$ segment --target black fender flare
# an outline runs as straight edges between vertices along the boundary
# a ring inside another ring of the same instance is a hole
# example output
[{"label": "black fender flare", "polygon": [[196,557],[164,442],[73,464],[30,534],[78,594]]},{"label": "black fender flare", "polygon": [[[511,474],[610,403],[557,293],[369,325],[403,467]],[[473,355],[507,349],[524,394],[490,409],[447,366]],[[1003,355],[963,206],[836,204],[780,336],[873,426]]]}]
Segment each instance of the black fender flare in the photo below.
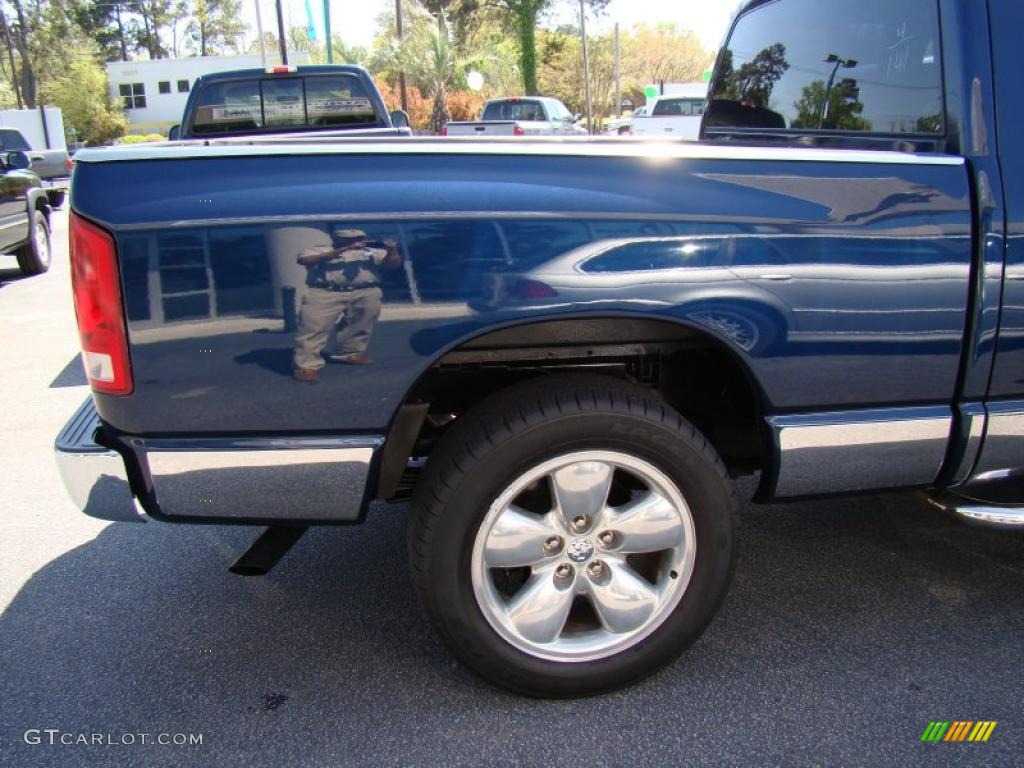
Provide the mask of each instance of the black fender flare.
[{"label": "black fender flare", "polygon": [[38,210],[42,212],[49,226],[52,210],[48,198],[46,190],[41,187],[34,187],[26,190],[26,212],[28,219],[28,242],[31,242],[35,235],[35,229],[36,225],[33,213]]}]

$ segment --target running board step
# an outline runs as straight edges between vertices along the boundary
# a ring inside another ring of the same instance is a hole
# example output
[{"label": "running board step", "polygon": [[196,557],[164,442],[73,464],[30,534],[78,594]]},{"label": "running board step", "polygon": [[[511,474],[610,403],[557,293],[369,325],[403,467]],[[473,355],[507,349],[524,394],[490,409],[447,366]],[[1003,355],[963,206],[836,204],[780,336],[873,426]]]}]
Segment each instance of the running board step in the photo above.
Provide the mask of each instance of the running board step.
[{"label": "running board step", "polygon": [[1006,530],[1015,530],[1024,531],[1024,505],[995,504],[952,492],[946,491],[935,495],[925,496],[930,504],[936,508],[950,514],[969,525]]}]

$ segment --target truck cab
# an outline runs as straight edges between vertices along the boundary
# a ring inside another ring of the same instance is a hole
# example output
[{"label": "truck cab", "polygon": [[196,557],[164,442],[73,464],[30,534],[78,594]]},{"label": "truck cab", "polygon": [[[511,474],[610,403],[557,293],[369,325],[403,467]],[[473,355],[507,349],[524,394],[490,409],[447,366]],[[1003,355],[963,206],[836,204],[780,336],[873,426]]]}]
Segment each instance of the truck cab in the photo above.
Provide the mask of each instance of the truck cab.
[{"label": "truck cab", "polygon": [[321,135],[408,135],[408,117],[401,111],[389,113],[371,76],[361,67],[348,65],[294,66],[280,65],[259,69],[228,71],[202,76],[194,84],[184,110],[182,124],[171,130],[170,139],[216,139],[234,136],[256,138],[261,137],[315,133]]}]

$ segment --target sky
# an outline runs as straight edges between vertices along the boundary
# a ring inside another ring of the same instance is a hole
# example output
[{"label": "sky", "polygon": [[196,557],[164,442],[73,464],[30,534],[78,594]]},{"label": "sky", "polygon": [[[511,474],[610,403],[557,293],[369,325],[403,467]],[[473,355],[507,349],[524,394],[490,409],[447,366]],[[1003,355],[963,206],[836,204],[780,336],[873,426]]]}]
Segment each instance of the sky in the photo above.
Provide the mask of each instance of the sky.
[{"label": "sky", "polygon": [[[626,29],[637,23],[676,22],[680,27],[693,29],[706,47],[714,49],[718,47],[736,4],[735,0],[612,0],[606,13],[599,17],[588,17],[588,31],[600,32],[610,28],[617,21]],[[348,45],[370,46],[376,27],[376,20],[381,13],[394,7],[394,0],[331,0],[330,11],[333,30],[343,38]],[[276,25],[274,0],[242,0],[244,18],[251,28],[247,39],[256,40],[255,3],[259,1],[264,30],[273,29]],[[282,0],[287,27],[306,24],[306,0]],[[323,23],[322,12],[323,0],[308,0],[313,12],[318,34],[322,37]],[[567,2],[563,2],[561,11],[556,18],[569,21],[574,18]]]}]

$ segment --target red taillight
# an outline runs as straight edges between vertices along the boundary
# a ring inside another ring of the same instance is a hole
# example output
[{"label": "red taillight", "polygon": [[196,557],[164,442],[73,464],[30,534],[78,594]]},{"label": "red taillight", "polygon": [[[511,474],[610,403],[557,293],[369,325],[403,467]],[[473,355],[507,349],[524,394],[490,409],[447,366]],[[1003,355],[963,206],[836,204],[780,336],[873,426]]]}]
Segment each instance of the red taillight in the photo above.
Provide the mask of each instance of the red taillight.
[{"label": "red taillight", "polygon": [[69,174],[72,172],[74,165],[74,161],[69,155],[65,160],[65,164],[66,170]]},{"label": "red taillight", "polygon": [[531,299],[550,298],[557,297],[558,293],[550,286],[542,282],[530,279],[520,279],[515,282],[512,293],[515,298],[524,299]]},{"label": "red taillight", "polygon": [[114,395],[130,395],[134,389],[128,352],[126,332],[122,311],[122,300],[115,242],[108,232],[72,213],[70,224],[70,253],[73,296],[87,376],[94,391]]},{"label": "red taillight", "polygon": [[447,125],[446,125],[442,127],[440,132],[440,136],[444,137],[448,135],[448,132]]},{"label": "red taillight", "polygon": [[522,136],[526,135],[526,131],[519,125],[514,126],[513,134],[516,136]]},{"label": "red taillight", "polygon": [[296,66],[290,65],[276,65],[271,67],[267,67],[265,71],[268,74],[288,74],[295,73],[298,71]]}]

